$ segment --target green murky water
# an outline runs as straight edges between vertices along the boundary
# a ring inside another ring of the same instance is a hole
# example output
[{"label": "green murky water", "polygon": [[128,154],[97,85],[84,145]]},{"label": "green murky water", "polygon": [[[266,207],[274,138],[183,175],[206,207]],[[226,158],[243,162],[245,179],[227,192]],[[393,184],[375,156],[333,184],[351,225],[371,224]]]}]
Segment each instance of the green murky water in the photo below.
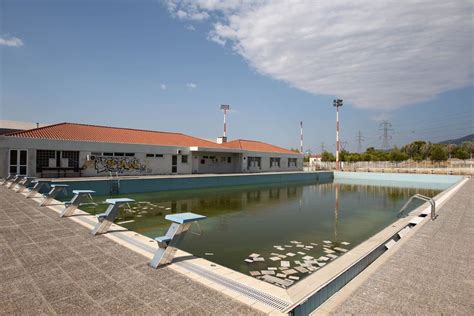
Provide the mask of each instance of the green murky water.
[{"label": "green murky water", "polygon": [[[180,248],[193,254],[244,273],[265,270],[269,267],[280,267],[282,261],[289,261],[291,267],[299,265],[293,261],[303,262],[303,257],[310,256],[316,258],[327,255],[323,247],[323,241],[331,241],[327,248],[333,251],[334,246],[349,250],[397,220],[397,212],[411,195],[418,193],[434,197],[441,189],[417,189],[408,187],[389,187],[361,184],[329,183],[294,183],[283,185],[245,186],[121,195],[138,201],[128,210],[123,210],[121,216],[116,222],[130,221],[121,225],[128,229],[153,238],[164,235],[169,225],[164,216],[171,213],[192,212],[208,216],[206,220],[200,222],[201,234],[187,234]],[[266,261],[249,263],[243,261],[252,253],[259,254]],[[92,213],[98,213],[105,210],[105,205],[94,207],[90,206],[81,208]],[[327,262],[337,259],[343,252],[336,250]],[[281,255],[281,260],[273,261],[269,259],[277,254]],[[193,224],[191,231],[198,233],[200,228]],[[308,274],[298,272],[295,276],[302,278]],[[97,202],[110,197],[93,197]],[[306,247],[297,246],[295,242],[299,242]],[[421,204],[413,203],[413,208]],[[296,256],[287,256],[292,252]]]}]

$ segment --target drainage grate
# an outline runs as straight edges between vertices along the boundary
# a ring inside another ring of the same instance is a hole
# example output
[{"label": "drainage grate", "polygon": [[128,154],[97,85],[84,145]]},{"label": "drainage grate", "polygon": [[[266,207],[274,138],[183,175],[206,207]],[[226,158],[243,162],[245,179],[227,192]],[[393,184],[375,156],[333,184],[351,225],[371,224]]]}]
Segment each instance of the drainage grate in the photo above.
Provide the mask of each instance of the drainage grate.
[{"label": "drainage grate", "polygon": [[286,301],[266,293],[247,286],[223,277],[215,273],[196,266],[191,263],[187,262],[180,262],[178,263],[173,263],[183,267],[190,271],[195,273],[232,290],[272,307],[281,311],[283,311],[290,306],[290,303]]}]

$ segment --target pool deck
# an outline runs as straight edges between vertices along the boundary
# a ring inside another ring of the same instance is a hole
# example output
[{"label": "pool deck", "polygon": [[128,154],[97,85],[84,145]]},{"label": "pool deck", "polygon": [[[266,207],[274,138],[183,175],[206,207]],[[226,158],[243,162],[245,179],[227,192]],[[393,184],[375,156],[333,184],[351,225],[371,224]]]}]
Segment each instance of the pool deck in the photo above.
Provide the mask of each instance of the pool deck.
[{"label": "pool deck", "polygon": [[440,209],[438,218],[423,225],[407,240],[398,243],[313,313],[313,315],[328,315],[356,314],[373,315],[378,314],[465,315],[474,315],[474,191],[474,179],[469,179],[465,185],[449,200]]},{"label": "pool deck", "polygon": [[92,236],[86,228],[67,218],[60,219],[57,213],[46,207],[39,207],[37,202],[0,185],[0,314],[112,314],[157,315],[236,314],[255,315],[263,313],[197,282],[167,267],[155,270],[148,266],[149,259],[103,236]]}]

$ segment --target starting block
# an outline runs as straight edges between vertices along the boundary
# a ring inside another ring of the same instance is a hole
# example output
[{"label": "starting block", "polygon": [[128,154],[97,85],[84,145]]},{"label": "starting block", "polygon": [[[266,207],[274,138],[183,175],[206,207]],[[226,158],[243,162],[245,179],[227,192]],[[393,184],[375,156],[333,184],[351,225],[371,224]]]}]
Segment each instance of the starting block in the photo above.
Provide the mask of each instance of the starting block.
[{"label": "starting block", "polygon": [[16,175],[10,174],[4,179],[4,182],[3,180],[2,185],[7,185],[15,176]]},{"label": "starting block", "polygon": [[109,204],[109,205],[105,213],[98,214],[97,216],[99,223],[98,222],[91,232],[92,235],[96,235],[106,233],[119,213],[119,208],[123,205],[128,203],[135,202],[135,200],[127,198],[118,198],[116,199],[107,199],[105,202]]},{"label": "starting block", "polygon": [[16,175],[10,182],[8,186],[8,188],[14,189],[14,188],[16,185],[17,184],[22,180],[22,177],[18,175]]},{"label": "starting block", "polygon": [[60,217],[65,217],[72,216],[76,209],[78,208],[85,198],[90,198],[88,199],[92,200],[91,194],[95,194],[95,191],[89,190],[74,190],[72,191],[74,195],[72,199],[68,202],[67,201],[65,209],[61,212]]},{"label": "starting block", "polygon": [[44,186],[49,185],[49,183],[48,181],[34,180],[31,182],[35,184],[26,197],[27,198],[34,198]]},{"label": "starting block", "polygon": [[51,189],[45,196],[44,200],[40,203],[40,206],[46,206],[61,192],[65,191],[68,186],[69,188],[69,185],[63,184],[52,184],[50,185]]},{"label": "starting block", "polygon": [[189,229],[192,223],[205,219],[207,217],[205,216],[188,212],[186,213],[170,214],[165,216],[165,219],[172,222],[165,236],[155,238],[159,247],[149,265],[155,269],[160,266],[171,263],[176,253],[178,244],[182,240]]},{"label": "starting block", "polygon": [[21,193],[27,189],[33,181],[34,179],[35,181],[36,177],[24,177],[22,181],[19,182],[19,187],[17,191],[15,192],[20,193]]}]

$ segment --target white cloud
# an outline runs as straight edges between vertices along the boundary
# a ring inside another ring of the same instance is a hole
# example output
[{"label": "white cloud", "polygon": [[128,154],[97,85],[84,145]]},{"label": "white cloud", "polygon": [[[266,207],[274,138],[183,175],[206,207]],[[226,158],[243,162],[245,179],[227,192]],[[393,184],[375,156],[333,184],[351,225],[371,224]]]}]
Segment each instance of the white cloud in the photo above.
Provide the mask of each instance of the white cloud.
[{"label": "white cloud", "polygon": [[206,19],[212,18],[213,26],[207,38],[222,45],[231,43],[234,50],[259,72],[272,78],[284,81],[297,88],[314,94],[338,96],[360,108],[367,108],[388,110],[432,99],[441,93],[474,84],[473,49],[473,0],[461,0],[376,1],[368,0],[296,1],[272,0],[264,1],[170,0],[167,7],[172,14],[188,20],[194,14],[207,14]]},{"label": "white cloud", "polygon": [[23,46],[24,44],[22,40],[16,37],[0,37],[0,46],[19,47]]},{"label": "white cloud", "polygon": [[167,85],[163,83],[160,85],[161,89],[162,90],[166,90],[167,89]]},{"label": "white cloud", "polygon": [[187,83],[186,86],[187,87],[191,89],[193,89],[197,88],[197,84],[193,83]]}]

